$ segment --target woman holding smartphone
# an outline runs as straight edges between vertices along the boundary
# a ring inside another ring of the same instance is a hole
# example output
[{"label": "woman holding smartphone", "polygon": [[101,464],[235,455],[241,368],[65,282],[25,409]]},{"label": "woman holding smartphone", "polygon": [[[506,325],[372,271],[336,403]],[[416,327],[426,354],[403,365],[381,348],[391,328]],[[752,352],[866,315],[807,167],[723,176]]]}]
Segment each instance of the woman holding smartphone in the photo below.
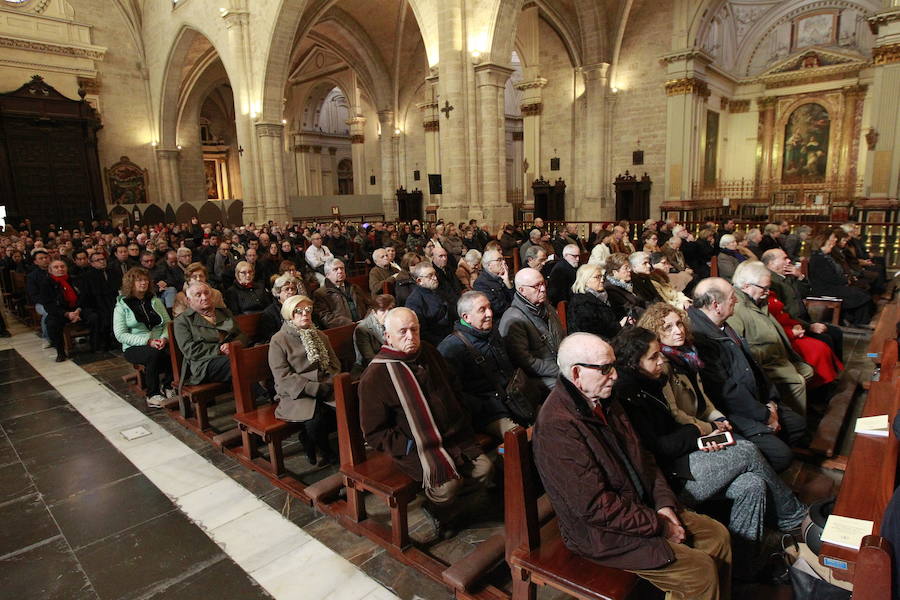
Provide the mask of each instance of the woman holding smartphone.
[{"label": "woman holding smartphone", "polygon": [[709,425],[714,434],[723,434],[726,439],[723,443],[703,441],[703,428],[695,422],[678,422],[670,407],[670,399],[675,397],[670,377],[665,374],[666,359],[656,334],[638,326],[622,330],[612,341],[618,377],[613,394],[619,400],[645,448],[652,453],[671,486],[685,505],[695,509],[710,498],[723,497],[733,501],[728,526],[732,535],[736,569],[744,567],[748,571],[737,575],[753,576],[755,560],[763,534],[767,495],[772,495],[778,530],[787,532],[800,526],[808,510],[778,476],[751,442],[744,440],[733,440],[727,421],[718,420]]}]

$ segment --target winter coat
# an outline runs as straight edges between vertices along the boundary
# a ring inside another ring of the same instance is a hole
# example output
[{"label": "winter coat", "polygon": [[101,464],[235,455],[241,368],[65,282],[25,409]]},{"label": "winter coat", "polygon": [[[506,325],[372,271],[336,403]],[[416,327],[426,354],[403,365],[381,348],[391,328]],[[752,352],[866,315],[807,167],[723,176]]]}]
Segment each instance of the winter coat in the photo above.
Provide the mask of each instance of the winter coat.
[{"label": "winter coat", "polygon": [[[314,415],[317,399],[328,401],[332,399],[332,384],[333,374],[326,371],[320,363],[310,361],[305,348],[299,336],[290,331],[290,326],[286,321],[279,332],[274,335],[269,343],[268,362],[273,375],[278,405],[274,416],[286,421],[299,422],[310,420]],[[314,330],[327,350],[335,373],[340,370],[340,361],[332,348],[326,335],[318,330]]]},{"label": "winter coat", "polygon": [[597,334],[607,340],[615,336],[621,329],[614,310],[608,301],[604,301],[596,294],[589,290],[581,293],[573,293],[567,307],[567,334],[582,332]]},{"label": "winter coat", "polygon": [[481,272],[473,285],[473,290],[485,293],[488,297],[492,308],[494,321],[499,322],[503,315],[510,305],[515,294],[514,287],[508,287],[500,277],[484,269]]},{"label": "winter coat", "polygon": [[[325,329],[348,325],[361,319],[366,313],[368,309],[368,303],[362,291],[356,286],[345,281],[343,291],[336,286],[331,280],[326,279],[325,284],[314,292],[314,313]],[[351,297],[355,303],[357,315],[354,320],[347,295]]]},{"label": "winter coat", "polygon": [[123,351],[131,347],[147,345],[150,340],[155,339],[168,338],[167,323],[171,320],[161,299],[154,296],[151,301],[152,309],[161,317],[161,323],[152,329],[148,329],[146,325],[137,319],[133,311],[125,301],[125,297],[120,295],[117,299],[113,314],[113,333],[117,341],[121,343]]},{"label": "winter coat", "polygon": [[224,298],[226,304],[229,309],[234,315],[259,313],[263,312],[268,305],[272,303],[273,297],[260,286],[254,284],[248,288],[236,283],[225,291]]},{"label": "winter coat", "polygon": [[453,319],[449,307],[444,299],[440,296],[436,290],[432,290],[416,285],[406,301],[405,307],[415,312],[419,321],[421,339],[427,341],[436,347],[451,332]]},{"label": "winter coat", "polygon": [[182,382],[187,385],[196,385],[205,382],[207,369],[210,361],[222,355],[219,350],[220,344],[237,341],[246,345],[248,341],[245,335],[241,333],[229,310],[221,308],[215,308],[215,324],[211,323],[199,313],[189,308],[174,320],[174,332],[177,343],[183,355],[183,359],[187,366],[187,372]]},{"label": "winter coat", "polygon": [[529,377],[538,379],[549,389],[556,384],[556,378],[559,372],[556,362],[558,347],[564,336],[561,324],[555,310],[546,304],[547,319],[543,319],[517,295],[500,321],[498,330],[504,341],[507,353],[514,367],[522,368]]}]

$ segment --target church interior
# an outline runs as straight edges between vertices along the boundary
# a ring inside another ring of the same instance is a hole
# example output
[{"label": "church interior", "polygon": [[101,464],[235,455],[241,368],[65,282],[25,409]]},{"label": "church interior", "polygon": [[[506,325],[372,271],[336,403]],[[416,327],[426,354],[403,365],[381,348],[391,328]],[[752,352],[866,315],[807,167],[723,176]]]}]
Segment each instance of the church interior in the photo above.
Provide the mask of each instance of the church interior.
[{"label": "church interior", "polygon": [[[230,357],[231,384],[176,397],[164,410],[147,405],[146,373],[117,348],[82,350],[88,334],[66,323],[56,362],[27,280],[38,251],[76,272],[82,240],[94,239],[85,260],[135,244],[134,267],[148,250],[159,266],[182,245],[205,257],[210,279],[218,282],[217,243],[232,243],[239,272],[250,238],[261,256],[282,240],[308,289],[328,287],[331,264],[312,264],[313,237],[351,230],[345,261],[347,278],[373,302],[400,285],[369,286],[374,257],[364,229],[397,246],[397,271],[408,249],[432,258],[448,224],[473,239],[517,236],[511,250],[503,245],[509,280],[533,266],[526,245],[544,246],[551,268],[574,240],[584,266],[593,246],[619,245],[657,257],[675,226],[692,245],[708,237],[712,252],[689,272],[675,305],[688,311],[702,277],[723,276],[719,241],[735,232],[748,260],[767,262],[753,237],[775,230],[801,237],[792,259],[816,292],[800,302],[816,320],[843,331],[843,364],[806,442],[780,476],[806,505],[836,498],[835,511],[876,524],[851,550],[826,543],[818,565],[829,583],[867,599],[898,588],[883,514],[897,484],[898,438],[855,435],[855,419],[900,412],[900,329],[900,0],[0,0],[0,218],[0,276],[6,337],[0,339],[0,519],[0,586],[14,599],[296,598],[305,600],[663,598],[660,591],[626,571],[582,561],[595,576],[576,579],[547,497],[511,509],[510,484],[534,501],[541,483],[530,470],[514,471],[497,438],[488,454],[499,467],[494,488],[470,512],[478,515],[447,538],[439,534],[422,493],[385,476],[362,437],[356,384],[348,378],[331,434],[337,464],[312,460],[297,427],[252,421],[271,374],[261,352]],[[834,291],[816,290],[814,257],[842,225],[853,251],[853,274]],[[789,581],[756,580],[734,584],[734,598],[793,598]],[[511,548],[512,514],[530,557],[548,546],[565,555],[543,555],[546,572],[519,565],[523,547]],[[866,291],[870,312],[852,320],[849,287]],[[352,328],[329,341],[349,345],[350,364],[360,356]],[[779,532],[768,530],[760,544],[781,552]],[[468,261],[467,243],[459,254],[446,244],[453,266]],[[475,268],[485,270],[488,250],[480,243]],[[170,338],[172,366],[187,362]],[[417,226],[425,237],[417,249],[408,238]],[[269,304],[274,291],[268,279],[260,284]]]}]

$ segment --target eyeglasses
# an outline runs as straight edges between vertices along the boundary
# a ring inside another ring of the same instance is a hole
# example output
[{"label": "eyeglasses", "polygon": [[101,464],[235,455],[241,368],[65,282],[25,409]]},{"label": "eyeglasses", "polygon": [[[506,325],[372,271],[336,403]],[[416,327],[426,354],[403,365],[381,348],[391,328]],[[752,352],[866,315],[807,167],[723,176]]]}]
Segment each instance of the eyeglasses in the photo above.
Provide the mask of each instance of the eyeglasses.
[{"label": "eyeglasses", "polygon": [[310,314],[313,312],[313,308],[308,306],[304,307],[299,307],[294,309],[293,314],[299,314],[303,315]]},{"label": "eyeglasses", "polygon": [[599,364],[587,363],[575,363],[575,366],[579,366],[585,368],[587,368],[599,371],[601,375],[607,376],[611,374],[616,368],[614,363]]},{"label": "eyeglasses", "polygon": [[764,291],[770,291],[770,287],[766,286],[762,286],[754,283],[749,283],[749,285],[756,287]]},{"label": "eyeglasses", "polygon": [[546,282],[542,282],[535,284],[531,285],[527,285],[523,284],[521,287],[536,289],[546,288]]}]

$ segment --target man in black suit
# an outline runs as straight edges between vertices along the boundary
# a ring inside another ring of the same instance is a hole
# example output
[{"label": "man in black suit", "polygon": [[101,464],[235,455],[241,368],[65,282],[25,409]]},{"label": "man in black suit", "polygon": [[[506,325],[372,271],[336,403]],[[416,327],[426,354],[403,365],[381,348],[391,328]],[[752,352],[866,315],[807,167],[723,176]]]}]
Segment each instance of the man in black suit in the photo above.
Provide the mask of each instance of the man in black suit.
[{"label": "man in black suit", "polygon": [[[98,350],[107,350],[115,346],[112,329],[114,308],[122,280],[118,265],[107,269],[107,256],[101,252],[95,252],[90,257],[90,268],[80,276],[81,304],[97,315],[97,325],[96,343]],[[127,249],[124,245],[119,247]]]}]

